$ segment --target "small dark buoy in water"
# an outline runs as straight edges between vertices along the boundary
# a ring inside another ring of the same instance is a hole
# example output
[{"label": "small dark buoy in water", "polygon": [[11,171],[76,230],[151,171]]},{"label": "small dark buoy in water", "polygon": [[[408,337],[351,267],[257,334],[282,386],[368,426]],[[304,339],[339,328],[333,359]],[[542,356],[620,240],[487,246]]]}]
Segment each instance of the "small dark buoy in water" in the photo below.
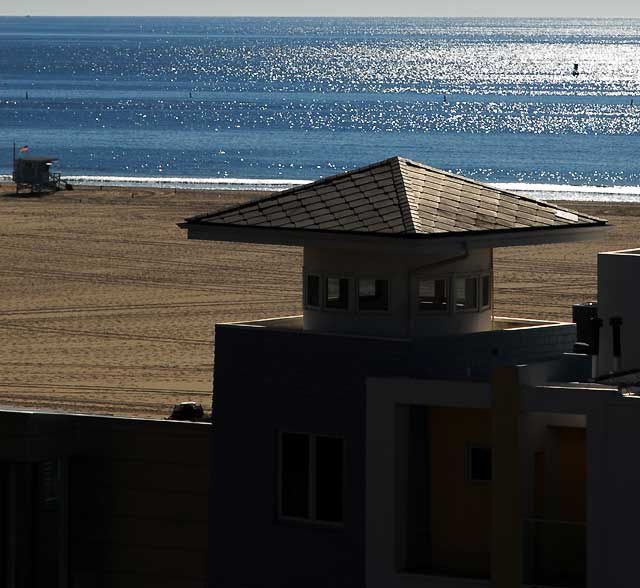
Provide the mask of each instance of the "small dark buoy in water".
[{"label": "small dark buoy in water", "polygon": [[25,94],[25,99],[28,100],[29,98],[28,91],[26,91]]},{"label": "small dark buoy in water", "polygon": [[578,63],[574,63],[574,68],[572,73],[574,76],[578,76],[579,74],[579,65]]},{"label": "small dark buoy in water", "polygon": [[634,106],[634,100],[632,97],[630,101],[630,106]]},{"label": "small dark buoy in water", "polygon": [[189,95],[190,100],[192,97],[192,93],[190,90]]},{"label": "small dark buoy in water", "polygon": [[446,94],[443,94],[443,103],[447,103],[448,102]]}]

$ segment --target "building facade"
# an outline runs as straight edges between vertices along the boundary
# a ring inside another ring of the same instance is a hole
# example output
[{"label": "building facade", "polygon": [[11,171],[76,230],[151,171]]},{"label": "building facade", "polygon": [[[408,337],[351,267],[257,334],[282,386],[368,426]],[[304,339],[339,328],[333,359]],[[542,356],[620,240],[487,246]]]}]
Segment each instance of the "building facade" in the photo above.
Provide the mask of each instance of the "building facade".
[{"label": "building facade", "polygon": [[[499,190],[400,158],[394,158],[214,214],[190,218],[182,225],[190,238],[304,246],[303,316],[217,325],[210,501],[209,583],[213,587],[286,586],[327,587],[578,586],[634,586],[631,531],[640,519],[627,501],[639,487],[637,476],[622,467],[622,444],[640,439],[633,430],[639,397],[609,378],[594,379],[590,355],[574,352],[576,325],[497,318],[492,313],[492,248],[593,238],[605,229],[605,221]],[[626,500],[612,509],[612,487]]]}]

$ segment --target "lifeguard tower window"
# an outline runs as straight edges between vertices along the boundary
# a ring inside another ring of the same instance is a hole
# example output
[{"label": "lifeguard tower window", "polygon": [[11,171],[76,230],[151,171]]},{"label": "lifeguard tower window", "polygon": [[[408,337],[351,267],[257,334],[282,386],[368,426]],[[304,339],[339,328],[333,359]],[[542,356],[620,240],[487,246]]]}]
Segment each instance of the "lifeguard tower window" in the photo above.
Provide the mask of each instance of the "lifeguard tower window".
[{"label": "lifeguard tower window", "polygon": [[329,309],[335,309],[348,310],[349,306],[349,279],[345,278],[331,277],[326,278],[326,295],[325,306]]},{"label": "lifeguard tower window", "polygon": [[448,279],[444,278],[434,279],[425,279],[421,278],[418,282],[418,309],[422,312],[446,312],[448,307]]},{"label": "lifeguard tower window", "polygon": [[457,310],[477,309],[477,278],[473,277],[463,277],[455,279],[455,305]]},{"label": "lifeguard tower window", "polygon": [[279,516],[284,519],[290,519],[309,522],[338,524],[343,522],[344,465],[344,439],[337,437],[300,433],[282,432],[279,437]]},{"label": "lifeguard tower window", "polygon": [[492,477],[492,453],[490,447],[482,446],[469,446],[467,449],[467,479],[470,481],[491,481]]},{"label": "lifeguard tower window", "polygon": [[384,280],[365,278],[358,279],[358,309],[361,311],[384,311],[388,310],[388,281]]},{"label": "lifeguard tower window", "polygon": [[306,275],[306,293],[305,302],[307,306],[314,307],[320,307],[320,277],[316,275]]}]

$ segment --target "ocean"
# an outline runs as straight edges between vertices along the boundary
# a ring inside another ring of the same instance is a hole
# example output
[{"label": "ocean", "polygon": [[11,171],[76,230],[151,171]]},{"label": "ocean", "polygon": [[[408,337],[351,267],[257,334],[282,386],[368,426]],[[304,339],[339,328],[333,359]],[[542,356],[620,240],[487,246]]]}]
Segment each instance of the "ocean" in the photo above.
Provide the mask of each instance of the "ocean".
[{"label": "ocean", "polygon": [[0,17],[0,178],[11,174],[12,144],[29,146],[30,154],[58,156],[57,169],[73,183],[272,189],[286,187],[398,155],[506,188],[549,198],[640,201],[640,19],[604,20],[516,19],[134,18]]}]

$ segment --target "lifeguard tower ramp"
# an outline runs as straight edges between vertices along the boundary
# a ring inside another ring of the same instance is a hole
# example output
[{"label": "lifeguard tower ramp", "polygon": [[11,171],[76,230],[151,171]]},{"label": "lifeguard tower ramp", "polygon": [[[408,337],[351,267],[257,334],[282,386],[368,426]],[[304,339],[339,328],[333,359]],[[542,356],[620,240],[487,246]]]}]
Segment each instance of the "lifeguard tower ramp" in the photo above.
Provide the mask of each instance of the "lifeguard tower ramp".
[{"label": "lifeguard tower ramp", "polygon": [[60,173],[52,173],[51,168],[52,164],[59,158],[47,156],[25,156],[14,159],[13,174],[13,180],[16,185],[16,194],[23,190],[28,190],[31,192],[54,191],[60,189],[62,182]]}]

